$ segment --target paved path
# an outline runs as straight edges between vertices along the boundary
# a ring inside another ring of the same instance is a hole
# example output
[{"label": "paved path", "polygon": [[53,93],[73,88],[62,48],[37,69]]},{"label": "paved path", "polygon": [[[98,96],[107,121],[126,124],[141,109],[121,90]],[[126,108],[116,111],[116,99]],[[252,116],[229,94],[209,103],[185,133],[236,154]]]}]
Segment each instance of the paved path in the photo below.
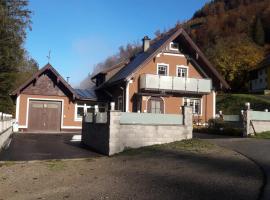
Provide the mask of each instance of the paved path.
[{"label": "paved path", "polygon": [[247,138],[234,138],[222,137],[214,136],[203,134],[195,134],[195,137],[201,138],[218,145],[238,152],[244,155],[255,162],[256,164],[260,166],[264,174],[264,185],[261,192],[261,196],[260,199],[267,200],[265,199],[270,200],[270,140],[259,139]]},{"label": "paved path", "polygon": [[84,148],[80,145],[80,141],[71,141],[74,134],[36,134],[24,133],[20,133],[14,135],[11,143],[8,149],[4,150],[5,151],[0,152],[0,161],[24,161],[35,160],[58,159],[62,159],[81,158],[96,157],[101,156],[89,150]]}]

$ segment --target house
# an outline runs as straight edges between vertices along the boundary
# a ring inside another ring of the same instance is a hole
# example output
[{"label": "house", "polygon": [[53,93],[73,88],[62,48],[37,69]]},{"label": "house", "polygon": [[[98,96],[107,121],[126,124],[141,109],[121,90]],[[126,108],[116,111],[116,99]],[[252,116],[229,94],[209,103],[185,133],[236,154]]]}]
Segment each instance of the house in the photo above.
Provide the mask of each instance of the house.
[{"label": "house", "polygon": [[268,92],[270,89],[270,55],[264,59],[261,63],[259,63],[258,67],[254,69],[249,72],[249,80],[250,92],[257,93],[270,93]]},{"label": "house", "polygon": [[214,117],[216,113],[216,91],[224,89],[229,89],[229,86],[223,78],[210,63],[184,30],[181,28],[176,28],[151,41],[147,36],[143,38],[143,46],[142,51],[130,59],[125,60],[92,76],[92,80],[97,86],[93,89],[75,89],[70,86],[50,64],[47,64],[16,90],[10,94],[16,103],[16,120],[21,131],[40,133],[49,132],[57,132],[80,131],[82,126],[82,117],[85,113],[92,112],[95,108],[102,112],[107,111],[111,102],[115,102],[116,109],[125,112],[133,112],[174,114],[178,114],[182,113],[181,109],[183,105],[192,106],[193,118],[196,122],[203,123]]},{"label": "house", "polygon": [[[20,131],[24,131],[36,133],[62,132],[79,131],[81,130],[82,122],[82,117],[84,112],[91,112],[97,101],[96,95],[90,90],[73,89],[60,75],[50,64],[47,64],[17,89],[10,94],[16,103],[16,120]],[[99,107],[101,111],[105,110],[105,104],[100,103]]]},{"label": "house", "polygon": [[183,105],[187,105],[192,107],[194,121],[201,122],[206,122],[211,118],[215,117],[216,111],[216,93],[218,90],[229,89],[229,85],[211,64],[185,31],[181,28],[176,28],[163,35],[151,41],[146,35],[143,39],[143,47],[141,52],[134,56],[131,60],[122,62],[117,65],[96,74],[91,78],[96,84],[96,92],[102,92],[107,95],[107,102],[115,102],[116,109],[125,112],[140,112],[155,113],[180,114]]}]

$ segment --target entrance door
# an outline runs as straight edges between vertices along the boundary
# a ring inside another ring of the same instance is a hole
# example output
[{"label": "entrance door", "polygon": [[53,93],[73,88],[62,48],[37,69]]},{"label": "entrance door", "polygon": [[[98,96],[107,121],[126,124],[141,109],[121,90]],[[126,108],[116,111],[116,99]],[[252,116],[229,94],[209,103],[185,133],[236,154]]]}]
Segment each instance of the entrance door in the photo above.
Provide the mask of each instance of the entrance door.
[{"label": "entrance door", "polygon": [[30,131],[45,132],[60,132],[61,122],[61,102],[53,101],[36,101],[31,100],[29,103],[28,124],[28,128]]},{"label": "entrance door", "polygon": [[148,107],[148,113],[164,113],[164,104],[163,100],[159,97],[151,97],[148,101],[147,109]]}]

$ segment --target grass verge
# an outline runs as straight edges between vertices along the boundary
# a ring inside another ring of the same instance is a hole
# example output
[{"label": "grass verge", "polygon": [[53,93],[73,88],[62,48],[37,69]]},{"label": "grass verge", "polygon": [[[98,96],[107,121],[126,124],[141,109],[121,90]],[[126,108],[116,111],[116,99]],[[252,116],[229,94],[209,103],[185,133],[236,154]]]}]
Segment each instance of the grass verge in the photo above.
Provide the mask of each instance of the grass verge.
[{"label": "grass verge", "polygon": [[55,171],[62,170],[66,167],[63,161],[59,160],[50,160],[52,161],[47,161],[45,162],[47,167],[48,167],[49,170]]},{"label": "grass verge", "polygon": [[266,131],[266,132],[259,133],[251,137],[254,137],[252,138],[265,139],[270,139],[270,131]]},{"label": "grass verge", "polygon": [[198,139],[188,139],[190,140],[185,140],[169,143],[157,145],[147,146],[148,147],[143,147],[136,149],[129,148],[125,149],[126,150],[118,155],[130,155],[141,154],[141,153],[145,154],[149,154],[158,153],[162,151],[166,151],[170,150],[175,151],[181,151],[198,152],[202,152],[200,153],[207,152],[215,148],[216,147],[214,144]]}]

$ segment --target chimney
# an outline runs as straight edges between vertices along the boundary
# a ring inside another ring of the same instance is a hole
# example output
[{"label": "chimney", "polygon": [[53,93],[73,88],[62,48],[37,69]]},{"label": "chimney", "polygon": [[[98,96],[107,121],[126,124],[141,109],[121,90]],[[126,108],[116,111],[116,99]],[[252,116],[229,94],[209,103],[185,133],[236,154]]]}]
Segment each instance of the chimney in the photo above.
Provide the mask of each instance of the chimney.
[{"label": "chimney", "polygon": [[143,51],[145,52],[149,49],[150,45],[150,38],[148,36],[144,36],[143,40],[142,38],[143,44]]}]

